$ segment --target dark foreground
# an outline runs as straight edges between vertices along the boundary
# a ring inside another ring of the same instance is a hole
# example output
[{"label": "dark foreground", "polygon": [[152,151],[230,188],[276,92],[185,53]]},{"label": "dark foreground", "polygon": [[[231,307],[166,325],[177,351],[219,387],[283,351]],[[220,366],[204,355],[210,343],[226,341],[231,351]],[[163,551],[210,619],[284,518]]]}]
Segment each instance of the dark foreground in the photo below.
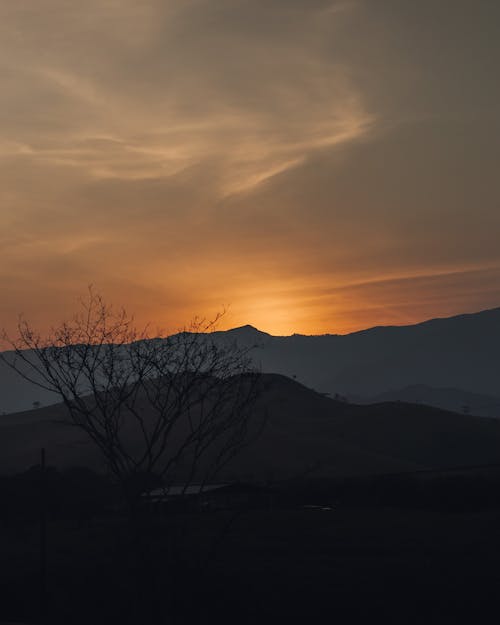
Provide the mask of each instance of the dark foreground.
[{"label": "dark foreground", "polygon": [[[500,610],[500,508],[466,511],[398,509],[383,506],[363,507],[341,505],[335,510],[303,509],[268,509],[235,513],[228,511],[170,515],[149,520],[145,541],[137,549],[130,547],[130,533],[124,520],[116,516],[91,520],[57,519],[48,522],[48,563],[49,623],[97,625],[109,623],[285,623],[291,621],[353,623],[478,624],[498,622]],[[39,623],[39,534],[37,524],[23,522],[4,526],[1,539],[0,620]]]}]

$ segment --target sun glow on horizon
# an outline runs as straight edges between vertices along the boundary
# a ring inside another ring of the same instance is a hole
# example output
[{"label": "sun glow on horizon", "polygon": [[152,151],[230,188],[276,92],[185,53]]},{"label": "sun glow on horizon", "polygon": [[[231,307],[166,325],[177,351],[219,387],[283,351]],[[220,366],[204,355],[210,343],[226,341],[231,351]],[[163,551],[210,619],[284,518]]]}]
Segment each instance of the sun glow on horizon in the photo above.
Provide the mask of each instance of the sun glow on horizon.
[{"label": "sun glow on horizon", "polygon": [[[0,78],[3,86],[0,128],[0,325],[12,331],[21,312],[42,331],[70,316],[88,283],[95,284],[106,299],[134,313],[139,323],[174,331],[196,316],[213,316],[230,305],[221,327],[251,324],[274,335],[346,333],[378,325],[403,324],[500,305],[500,279],[498,155],[500,82],[496,80],[500,41],[492,29],[500,19],[498,3],[442,2],[435,3],[310,0],[248,2],[131,0],[71,2],[64,0],[0,2]],[[428,24],[435,36],[421,40]],[[489,89],[477,89],[479,76]],[[428,71],[430,58],[441,60]]]}]

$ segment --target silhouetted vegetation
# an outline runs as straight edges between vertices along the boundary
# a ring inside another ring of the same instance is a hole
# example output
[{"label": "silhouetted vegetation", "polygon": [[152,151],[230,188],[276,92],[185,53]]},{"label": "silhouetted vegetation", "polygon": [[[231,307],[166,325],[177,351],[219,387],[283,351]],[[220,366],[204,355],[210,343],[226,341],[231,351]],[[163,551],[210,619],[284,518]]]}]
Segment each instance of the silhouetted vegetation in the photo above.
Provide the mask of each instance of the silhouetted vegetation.
[{"label": "silhouetted vegetation", "polygon": [[109,479],[86,468],[75,467],[61,471],[51,467],[46,468],[44,492],[40,489],[41,479],[40,466],[34,466],[27,471],[13,476],[0,476],[0,523],[5,526],[21,523],[26,524],[38,523],[41,497],[45,496],[45,504],[49,518],[53,520],[73,520],[82,522],[115,513],[118,508],[119,492]]},{"label": "silhouetted vegetation", "polygon": [[448,512],[469,512],[500,507],[500,468],[473,472],[466,468],[460,473],[432,472],[339,479],[317,479],[293,481],[282,486],[280,493],[282,500],[290,505],[310,505],[357,508],[390,507],[408,510],[430,510]]},{"label": "silhouetted vegetation", "polygon": [[120,485],[129,507],[133,507],[154,476],[158,476],[165,485],[210,481],[248,442],[248,422],[259,391],[259,376],[246,349],[238,347],[234,342],[217,343],[210,338],[215,322],[194,321],[188,330],[171,336],[150,337],[146,329],[136,330],[133,319],[123,309],[116,311],[91,289],[78,314],[54,328],[48,336],[41,336],[25,319],[19,322],[17,339],[5,338],[14,350],[14,359],[8,360],[0,355],[9,366],[34,385],[55,394],[64,406],[66,422],[82,430],[99,451],[109,472]]},{"label": "silhouetted vegetation", "polygon": [[[34,381],[58,393],[64,404],[23,413],[19,425],[11,414],[5,422],[3,452],[26,448],[20,468],[41,440],[51,445],[58,468],[42,465],[0,477],[0,558],[9,565],[0,570],[0,619],[70,625],[191,623],[209,624],[305,622],[330,619],[340,623],[481,624],[493,608],[500,560],[500,466],[471,466],[478,461],[496,463],[500,423],[411,404],[391,403],[363,406],[347,402],[344,396],[327,397],[280,375],[259,376],[249,365],[246,351],[223,342],[218,346],[200,332],[184,332],[171,339],[151,340],[135,331],[125,313],[114,313],[91,291],[86,315],[56,329],[52,337],[41,339],[26,325],[21,325],[16,357],[34,373]],[[66,409],[67,422],[83,431],[105,459],[106,474],[83,468],[67,468],[72,451],[83,449],[52,421]],[[229,459],[238,458],[220,483],[211,480]],[[269,413],[267,436],[259,437],[261,413]]]},{"label": "silhouetted vegetation", "polygon": [[[138,611],[141,623],[273,623],[296,619],[315,619],[331,613],[342,623],[361,623],[382,618],[388,623],[423,623],[484,623],[486,611],[494,607],[493,594],[500,562],[500,536],[497,529],[500,518],[500,477],[493,472],[473,476],[461,475],[392,476],[343,480],[300,480],[274,485],[272,499],[259,497],[243,509],[192,507],[152,515],[138,578],[135,558],[129,548],[128,524],[119,503],[117,488],[105,477],[77,467],[63,472],[48,467],[46,475],[48,512],[48,587],[50,623],[72,625],[137,622]],[[2,520],[1,557],[8,564],[0,573],[1,618],[38,622],[39,489],[40,467],[28,471],[0,479]]]}]

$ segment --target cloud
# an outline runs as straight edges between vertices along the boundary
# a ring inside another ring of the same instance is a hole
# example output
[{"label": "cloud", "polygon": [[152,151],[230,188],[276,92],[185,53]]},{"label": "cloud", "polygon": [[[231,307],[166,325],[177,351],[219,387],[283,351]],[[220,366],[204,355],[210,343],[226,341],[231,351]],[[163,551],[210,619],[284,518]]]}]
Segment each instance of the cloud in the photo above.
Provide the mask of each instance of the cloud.
[{"label": "cloud", "polygon": [[[482,36],[494,24],[492,3],[440,2],[438,7],[409,1],[251,0],[90,0],[82,4],[60,0],[29,0],[0,4],[0,220],[2,310],[7,324],[21,303],[47,301],[32,310],[46,321],[56,309],[65,311],[90,281],[99,285],[112,297],[147,316],[177,324],[230,303],[233,319],[280,331],[344,329],[387,319],[403,320],[465,306],[467,297],[478,304],[492,302],[492,286],[474,273],[469,274],[465,296],[458,282],[443,277],[443,297],[437,297],[432,276],[498,266],[499,191],[497,182],[499,97],[493,59],[499,43]],[[405,281],[377,286],[381,276],[392,279],[423,275],[416,304]]]},{"label": "cloud", "polygon": [[[312,4],[307,10],[300,2],[285,9],[278,3],[175,3],[166,12],[158,2],[146,2],[142,8],[135,2],[101,2],[78,8],[55,0],[43,7],[29,3],[22,10],[4,9],[4,45],[13,63],[6,69],[15,73],[8,100],[14,116],[4,121],[11,143],[21,146],[24,154],[38,161],[80,169],[91,177],[131,179],[154,178],[174,175],[200,162],[216,163],[220,196],[244,191],[301,162],[318,149],[344,144],[365,135],[374,121],[355,86],[351,84],[342,64],[322,56],[322,46],[336,28],[337,10],[325,14],[325,3]],[[41,99],[42,111],[25,111],[27,90],[32,100]],[[58,32],[43,45],[43,54],[39,57],[40,35],[46,29]],[[330,27],[316,28],[319,13]]]}]

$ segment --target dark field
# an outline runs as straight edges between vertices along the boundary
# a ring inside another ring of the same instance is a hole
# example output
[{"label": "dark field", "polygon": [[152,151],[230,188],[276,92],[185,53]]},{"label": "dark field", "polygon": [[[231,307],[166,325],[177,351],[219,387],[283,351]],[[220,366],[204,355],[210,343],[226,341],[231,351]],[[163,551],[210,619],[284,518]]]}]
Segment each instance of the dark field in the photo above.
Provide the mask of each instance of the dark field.
[{"label": "dark field", "polygon": [[[340,506],[334,510],[296,509],[273,509],[233,512],[227,511],[172,515],[149,519],[140,545],[131,540],[127,524],[116,515],[93,520],[53,519],[48,523],[48,561],[49,623],[83,624],[126,623],[283,623],[288,621],[354,623],[477,624],[498,622],[500,581],[500,508],[492,507],[474,511],[419,510],[374,506]],[[0,620],[39,623],[39,531],[37,525],[25,521],[3,527],[1,541]]]}]

